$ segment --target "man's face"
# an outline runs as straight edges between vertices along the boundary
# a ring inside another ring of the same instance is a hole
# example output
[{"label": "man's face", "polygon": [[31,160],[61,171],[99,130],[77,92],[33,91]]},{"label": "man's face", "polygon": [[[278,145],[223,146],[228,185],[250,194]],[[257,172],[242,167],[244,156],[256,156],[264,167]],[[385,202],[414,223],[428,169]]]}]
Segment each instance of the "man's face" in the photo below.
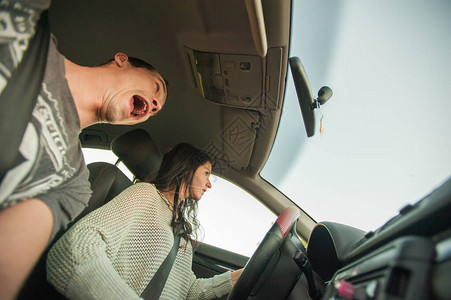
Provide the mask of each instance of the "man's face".
[{"label": "man's face", "polygon": [[165,103],[167,95],[167,87],[161,75],[155,71],[150,71],[144,68],[137,68],[132,66],[127,62],[128,66],[120,70],[116,76],[117,80],[108,93],[107,97],[100,110],[100,114],[99,118],[103,121],[113,124],[118,124],[131,125],[143,122],[160,111]]}]

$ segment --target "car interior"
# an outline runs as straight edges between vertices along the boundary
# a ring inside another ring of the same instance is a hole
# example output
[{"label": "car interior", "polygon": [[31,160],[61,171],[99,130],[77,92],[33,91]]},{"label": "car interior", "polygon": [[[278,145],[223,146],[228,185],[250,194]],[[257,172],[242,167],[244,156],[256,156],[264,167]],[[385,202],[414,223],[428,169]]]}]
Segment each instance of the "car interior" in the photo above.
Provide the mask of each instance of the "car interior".
[{"label": "car interior", "polygon": [[[107,60],[119,51],[148,61],[169,81],[167,101],[162,111],[144,123],[131,126],[97,124],[83,130],[79,137],[84,148],[110,149],[133,175],[156,174],[164,152],[181,142],[187,142],[214,155],[217,160],[212,173],[237,185],[252,195],[275,215],[274,222],[253,255],[249,257],[204,243],[197,248],[193,261],[193,269],[198,279],[244,267],[244,271],[227,299],[449,299],[451,295],[449,280],[451,273],[451,180],[447,180],[427,196],[401,209],[397,215],[375,230],[367,231],[331,221],[317,222],[301,207],[263,178],[260,173],[271,153],[282,115],[287,76],[297,72],[296,87],[300,105],[298,118],[303,118],[306,128],[315,128],[308,114],[319,105],[323,105],[332,94],[328,94],[326,100],[313,98],[305,71],[297,58],[290,57],[292,12],[293,0],[247,0],[123,1],[113,0],[53,0],[49,12],[50,26],[58,41],[60,51],[70,60],[82,65],[91,66]],[[110,200],[133,183],[115,164],[96,162],[88,165],[93,194],[88,207],[74,222]],[[45,281],[45,252],[22,290],[19,299],[64,299]]]}]

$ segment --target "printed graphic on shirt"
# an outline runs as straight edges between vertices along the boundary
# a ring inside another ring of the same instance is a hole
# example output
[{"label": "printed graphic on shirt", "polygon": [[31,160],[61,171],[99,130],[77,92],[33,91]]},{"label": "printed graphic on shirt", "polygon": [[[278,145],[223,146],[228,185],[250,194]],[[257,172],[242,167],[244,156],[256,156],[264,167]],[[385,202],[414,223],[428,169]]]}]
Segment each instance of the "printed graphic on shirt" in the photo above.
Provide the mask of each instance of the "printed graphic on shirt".
[{"label": "printed graphic on shirt", "polygon": [[8,80],[11,76],[12,72],[22,60],[24,53],[28,47],[31,38],[35,32],[35,25],[37,16],[34,10],[24,7],[20,4],[10,4],[9,1],[1,1],[0,6],[0,94],[6,85]]},{"label": "printed graphic on shirt", "polygon": [[[8,186],[15,186],[16,188],[12,195],[8,196],[8,203],[1,204],[2,208],[23,199],[29,198],[47,191],[52,188],[57,187],[75,174],[76,169],[69,165],[66,159],[66,154],[68,150],[67,135],[64,129],[63,116],[61,109],[60,104],[47,89],[47,85],[43,82],[41,95],[38,98],[32,114],[33,118],[28,127],[20,146],[19,151],[27,160],[7,173]],[[28,141],[38,141],[40,150],[36,151],[36,144]],[[2,182],[2,190],[6,182]]]}]

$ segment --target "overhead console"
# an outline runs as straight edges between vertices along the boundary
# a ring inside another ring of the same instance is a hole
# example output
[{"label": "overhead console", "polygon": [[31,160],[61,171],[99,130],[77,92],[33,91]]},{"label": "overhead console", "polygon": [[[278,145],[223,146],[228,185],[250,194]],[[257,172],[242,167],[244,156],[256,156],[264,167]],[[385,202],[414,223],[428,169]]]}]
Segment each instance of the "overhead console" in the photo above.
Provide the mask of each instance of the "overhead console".
[{"label": "overhead console", "polygon": [[257,55],[249,55],[218,53],[199,51],[189,48],[185,46],[184,49],[192,78],[194,86],[204,98],[215,103],[227,106],[249,109],[276,109],[280,108],[280,87],[282,72],[282,58],[283,48],[277,47],[268,49],[267,56],[263,58]]},{"label": "overhead console", "polygon": [[[184,50],[193,86],[203,98],[225,108],[221,110],[222,123],[224,128],[219,140],[215,141],[213,147],[223,149],[223,156],[231,167],[237,170],[246,169],[249,165],[251,156],[255,145],[258,129],[263,127],[262,123],[268,125],[269,116],[274,117],[268,111],[280,110],[282,101],[284,80],[282,72],[283,67],[283,47],[276,47],[268,49],[266,57],[255,55],[220,53],[195,50],[185,46]],[[270,129],[266,126],[265,130]]]}]

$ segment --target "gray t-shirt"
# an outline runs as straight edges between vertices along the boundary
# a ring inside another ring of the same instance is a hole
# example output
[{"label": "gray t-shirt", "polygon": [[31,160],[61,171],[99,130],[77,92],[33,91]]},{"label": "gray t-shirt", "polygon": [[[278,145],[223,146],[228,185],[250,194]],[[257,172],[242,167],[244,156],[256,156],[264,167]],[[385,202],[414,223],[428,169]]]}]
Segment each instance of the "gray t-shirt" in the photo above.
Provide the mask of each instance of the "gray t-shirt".
[{"label": "gray t-shirt", "polygon": [[[75,104],[65,77],[64,58],[57,50],[56,39],[51,36],[45,71],[40,93],[21,143],[19,149],[25,160],[7,173],[0,185],[0,209],[13,205],[18,202],[31,198],[37,198],[45,202],[51,209],[55,218],[52,236],[80,213],[86,206],[91,194],[90,185],[88,179],[89,174],[85,165],[78,135],[80,131],[80,123]],[[4,30],[0,30],[0,93],[3,89],[11,73],[23,56],[24,46],[28,46],[28,40],[34,32],[34,24],[41,10],[48,7],[50,1],[44,1],[32,9],[23,5],[12,4],[8,6],[7,2],[0,3],[1,13],[1,20],[4,24]],[[1,137],[2,141],[7,141],[8,137]]]}]

